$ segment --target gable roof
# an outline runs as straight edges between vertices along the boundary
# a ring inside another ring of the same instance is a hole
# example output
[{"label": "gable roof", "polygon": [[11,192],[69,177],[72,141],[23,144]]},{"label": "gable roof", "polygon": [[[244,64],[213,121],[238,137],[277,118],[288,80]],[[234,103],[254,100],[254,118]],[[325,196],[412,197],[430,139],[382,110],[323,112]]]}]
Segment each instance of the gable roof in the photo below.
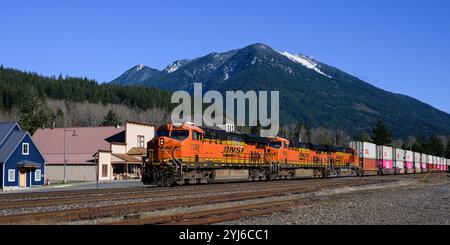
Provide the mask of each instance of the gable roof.
[{"label": "gable roof", "polygon": [[21,130],[20,126],[15,122],[0,122],[0,147],[6,138],[11,132],[14,128],[16,126]]},{"label": "gable roof", "polygon": [[[107,140],[111,137],[119,134],[125,130],[124,127],[72,127],[67,129],[76,131],[76,136],[74,136],[72,131],[66,133],[66,158],[68,164],[79,163],[93,163],[93,154],[100,150],[110,150],[110,144]],[[34,140],[46,159],[48,164],[60,164],[64,162],[64,128],[45,129],[39,128],[33,136]]]},{"label": "gable roof", "polygon": [[12,153],[17,147],[22,140],[28,133],[25,131],[15,131],[10,134],[10,135],[0,148],[0,162],[2,163],[6,162]]}]

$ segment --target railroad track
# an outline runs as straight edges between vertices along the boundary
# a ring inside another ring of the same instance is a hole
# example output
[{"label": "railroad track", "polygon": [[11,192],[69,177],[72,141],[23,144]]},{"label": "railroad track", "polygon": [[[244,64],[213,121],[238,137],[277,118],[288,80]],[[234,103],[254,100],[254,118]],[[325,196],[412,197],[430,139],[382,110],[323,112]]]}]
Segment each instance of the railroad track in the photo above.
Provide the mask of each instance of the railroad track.
[{"label": "railroad track", "polygon": [[88,220],[96,220],[104,218],[119,217],[119,219],[131,214],[136,214],[179,207],[188,207],[224,203],[243,201],[253,199],[257,199],[287,195],[312,192],[324,189],[352,186],[364,185],[383,182],[379,180],[361,179],[344,179],[327,182],[315,182],[308,186],[288,185],[277,188],[269,188],[262,190],[259,188],[247,192],[229,193],[220,193],[216,195],[199,197],[182,197],[177,199],[169,200],[148,201],[123,205],[117,205],[103,206],[92,208],[84,208],[36,213],[24,214],[0,217],[0,224],[47,224],[64,223],[73,221]]},{"label": "railroad track", "polygon": [[[132,199],[138,199],[161,198],[175,196],[179,197],[192,195],[217,193],[217,188],[213,188],[212,186],[198,186],[200,187],[190,190],[186,188],[180,189],[147,189],[139,191],[135,190],[131,192],[121,192],[109,194],[99,193],[98,195],[90,196],[83,195],[79,196],[74,196],[54,197],[50,198],[29,200],[20,202],[12,202],[12,201],[0,203],[0,210],[16,208],[27,208],[49,206],[66,205],[106,201],[116,201]],[[293,186],[293,183],[285,183],[280,181],[275,185],[270,187],[271,189],[275,189]],[[227,192],[236,191],[237,185],[225,186],[220,186],[220,192]],[[254,185],[252,186],[247,186],[245,191],[249,191],[253,188],[261,189],[261,185]]]}]

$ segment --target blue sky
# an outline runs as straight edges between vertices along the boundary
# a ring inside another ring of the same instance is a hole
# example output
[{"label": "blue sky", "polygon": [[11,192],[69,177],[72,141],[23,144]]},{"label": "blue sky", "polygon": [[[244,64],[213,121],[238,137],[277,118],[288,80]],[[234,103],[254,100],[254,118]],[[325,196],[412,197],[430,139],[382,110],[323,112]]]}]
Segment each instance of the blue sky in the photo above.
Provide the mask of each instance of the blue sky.
[{"label": "blue sky", "polygon": [[216,51],[225,51],[246,46],[253,43],[262,42],[276,49],[305,54],[357,76],[377,86],[390,91],[406,94],[419,99],[450,113],[450,14],[450,0],[357,0],[271,1],[209,1],[205,0],[133,1],[42,0],[38,1],[2,0],[0,7],[0,65],[50,75],[88,76],[101,82],[110,81],[132,66],[142,63],[160,70],[174,60],[200,56]]}]

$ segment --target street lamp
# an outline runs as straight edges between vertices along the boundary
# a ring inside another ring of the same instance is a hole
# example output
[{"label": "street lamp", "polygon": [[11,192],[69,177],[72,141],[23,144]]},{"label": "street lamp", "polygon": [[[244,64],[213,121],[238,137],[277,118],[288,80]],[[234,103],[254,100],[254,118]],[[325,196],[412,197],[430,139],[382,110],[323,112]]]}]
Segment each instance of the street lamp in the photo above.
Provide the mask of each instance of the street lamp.
[{"label": "street lamp", "polygon": [[77,131],[75,130],[68,129],[64,128],[64,145],[63,143],[64,147],[64,170],[63,183],[67,183],[66,174],[66,167],[67,163],[66,156],[66,132],[73,132],[72,136],[77,136]]}]

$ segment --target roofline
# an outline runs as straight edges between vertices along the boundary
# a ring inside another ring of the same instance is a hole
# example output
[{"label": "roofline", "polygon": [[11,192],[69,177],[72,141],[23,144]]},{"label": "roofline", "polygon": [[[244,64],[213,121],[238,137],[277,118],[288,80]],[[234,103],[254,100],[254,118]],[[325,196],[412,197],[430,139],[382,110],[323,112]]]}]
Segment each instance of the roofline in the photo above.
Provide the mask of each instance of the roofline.
[{"label": "roofline", "polygon": [[0,144],[1,146],[6,139],[8,135],[9,136],[12,131],[16,125],[17,127],[18,125],[19,130],[22,131],[22,129],[18,123],[16,122],[5,122],[5,124],[8,123],[14,123],[14,125],[9,131],[5,138],[0,141]]},{"label": "roofline", "polygon": [[112,153],[112,151],[110,150],[99,150],[96,152],[107,153]]},{"label": "roofline", "polygon": [[118,125],[118,126],[94,126],[78,127],[58,127],[50,128],[52,127],[46,128],[41,128],[41,127],[36,130],[35,135],[38,130],[54,130],[58,129],[60,130],[65,128],[66,129],[79,129],[94,128],[92,129],[99,128],[117,128],[123,128],[126,126],[122,125]]},{"label": "roofline", "polygon": [[6,157],[4,162],[7,162],[11,156],[17,148],[22,141],[24,137],[28,134],[29,136],[29,134],[27,131],[22,137],[17,144],[10,153],[7,158]]},{"label": "roofline", "polygon": [[30,138],[32,142],[38,151],[44,161],[44,167],[47,162],[46,158],[44,156],[38,146],[35,142],[33,138],[29,132],[27,130],[27,134]]},{"label": "roofline", "polygon": [[123,142],[110,142],[110,144],[119,145],[127,145],[127,143]]},{"label": "roofline", "polygon": [[156,128],[157,127],[153,124],[139,122],[128,120],[125,122],[127,123],[140,125],[154,127]]},{"label": "roofline", "polygon": [[[33,138],[28,131],[25,131],[26,132],[22,138],[21,138],[19,142],[13,149],[9,155],[4,162],[7,162],[13,153],[17,148],[25,137],[26,136],[28,135],[31,140],[31,141],[34,145],[38,151],[38,152],[41,156],[44,161],[44,167],[47,162],[47,161],[42,153],[39,148],[37,144],[35,143]],[[20,131],[23,132],[25,132],[24,131]],[[44,168],[45,170],[45,167]]]}]

